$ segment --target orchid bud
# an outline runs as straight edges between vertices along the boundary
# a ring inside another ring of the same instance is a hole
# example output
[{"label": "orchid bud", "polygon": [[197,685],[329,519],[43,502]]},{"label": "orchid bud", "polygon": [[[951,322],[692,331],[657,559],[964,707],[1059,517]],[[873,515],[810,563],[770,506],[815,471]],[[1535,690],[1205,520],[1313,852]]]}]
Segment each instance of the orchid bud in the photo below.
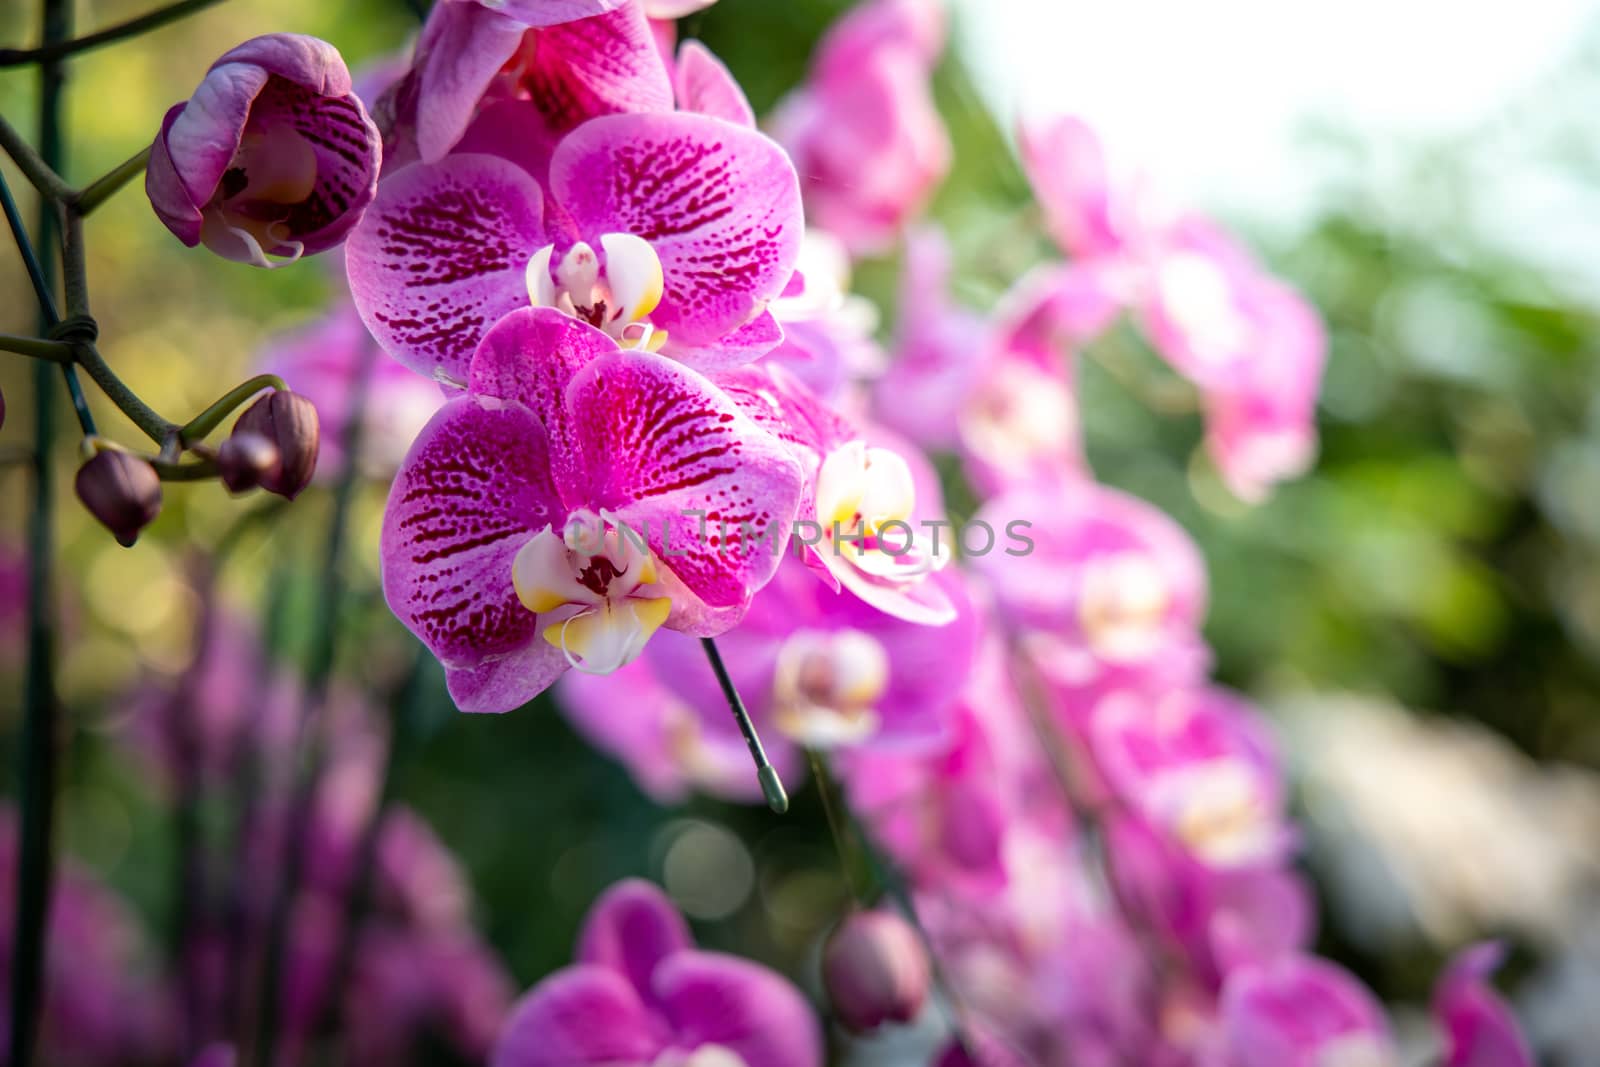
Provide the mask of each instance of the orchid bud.
[{"label": "orchid bud", "polygon": [[920,1012],[930,985],[930,966],[926,951],[917,933],[899,915],[886,911],[858,911],[845,918],[831,933],[822,952],[822,978],[835,1013],[846,1028],[858,1032],[870,1030],[886,1022],[908,1023]]},{"label": "orchid bud", "polygon": [[131,547],[137,539],[139,532],[155,518],[161,509],[162,495],[160,479],[150,463],[128,453],[112,449],[99,452],[81,466],[75,480],[76,492],[86,509],[111,531],[118,542],[125,547]]},{"label": "orchid bud", "polygon": [[189,248],[201,243],[222,257],[263,267],[282,265],[268,255],[293,259],[337,246],[357,223],[375,195],[381,151],[380,135],[352,88],[351,76],[337,50],[325,41],[303,35],[273,34],[247,41],[215,61],[191,99],[169,110],[152,149],[146,180],[146,192],[161,221]]},{"label": "orchid bud", "polygon": [[314,473],[319,449],[319,422],[315,406],[305,397],[286,390],[276,390],[259,399],[238,418],[232,435],[234,439],[244,435],[260,436],[276,450],[278,463],[258,472],[258,485],[267,491],[292,499],[309,484]]},{"label": "orchid bud", "polygon": [[281,471],[281,457],[276,445],[260,433],[243,431],[235,433],[218,448],[217,459],[221,479],[230,492],[241,493],[257,487],[267,480],[274,480]]}]

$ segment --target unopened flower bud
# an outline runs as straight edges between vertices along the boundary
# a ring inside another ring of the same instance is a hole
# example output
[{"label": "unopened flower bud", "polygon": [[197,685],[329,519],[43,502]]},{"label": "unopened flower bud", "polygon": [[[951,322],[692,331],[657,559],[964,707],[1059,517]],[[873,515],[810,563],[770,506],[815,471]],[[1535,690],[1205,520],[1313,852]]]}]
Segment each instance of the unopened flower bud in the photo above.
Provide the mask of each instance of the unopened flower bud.
[{"label": "unopened flower bud", "polygon": [[233,432],[235,438],[243,434],[259,435],[277,449],[278,467],[261,473],[258,484],[265,490],[292,499],[309,484],[314,473],[319,447],[319,423],[315,406],[305,397],[286,390],[276,390],[258,400],[238,419]]},{"label": "unopened flower bud", "polygon": [[119,543],[126,547],[134,545],[140,531],[153,520],[160,511],[162,500],[161,480],[150,463],[128,453],[109,449],[99,452],[80,467],[75,480],[76,492],[86,509],[111,531]]},{"label": "unopened flower bud", "polygon": [[246,431],[233,433],[218,449],[217,460],[222,482],[232,493],[241,493],[256,487],[266,480],[275,478],[281,469],[281,457],[276,445],[262,434]]},{"label": "unopened flower bud", "polygon": [[907,1023],[918,1015],[926,999],[930,981],[930,964],[919,936],[902,917],[886,910],[858,911],[845,918],[829,936],[822,953],[822,980],[836,1015],[846,1028],[859,1032],[873,1029],[885,1022]]}]

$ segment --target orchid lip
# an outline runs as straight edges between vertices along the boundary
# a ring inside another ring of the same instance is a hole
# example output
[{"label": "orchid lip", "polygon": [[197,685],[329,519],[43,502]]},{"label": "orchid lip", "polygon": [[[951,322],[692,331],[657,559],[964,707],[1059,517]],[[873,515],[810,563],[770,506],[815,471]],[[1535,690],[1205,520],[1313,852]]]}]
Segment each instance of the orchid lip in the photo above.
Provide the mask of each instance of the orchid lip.
[{"label": "orchid lip", "polygon": [[647,241],[628,233],[607,233],[599,236],[600,254],[587,242],[577,241],[557,260],[553,243],[537,250],[526,265],[526,283],[530,301],[534,306],[553,307],[606,333],[622,347],[657,351],[666,341],[665,331],[656,330],[647,318],[664,296],[664,276],[659,257]]}]

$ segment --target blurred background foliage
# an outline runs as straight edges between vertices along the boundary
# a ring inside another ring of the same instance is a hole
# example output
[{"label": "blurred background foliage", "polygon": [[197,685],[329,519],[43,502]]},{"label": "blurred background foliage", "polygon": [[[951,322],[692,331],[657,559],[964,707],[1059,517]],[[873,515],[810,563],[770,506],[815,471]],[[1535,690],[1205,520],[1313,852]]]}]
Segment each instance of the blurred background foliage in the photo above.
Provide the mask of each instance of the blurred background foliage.
[{"label": "blurred background foliage", "polygon": [[[1090,456],[1100,477],[1160,504],[1199,540],[1210,568],[1213,602],[1207,629],[1222,680],[1268,700],[1307,691],[1385,694],[1408,706],[1487,724],[1538,761],[1600,766],[1600,411],[1595,404],[1600,336],[1592,295],[1474,236],[1466,225],[1481,160],[1472,142],[1408,145],[1382,189],[1365,180],[1371,146],[1355,131],[1311,130],[1328,189],[1319,217],[1302,229],[1251,234],[1271,264],[1306,290],[1328,320],[1333,347],[1321,410],[1322,456],[1314,472],[1254,510],[1235,503],[1193,455],[1201,433],[1192,402],[1126,330],[1078,360]],[[454,714],[436,674],[428,674],[418,742],[399,771],[399,796],[430,820],[470,872],[485,933],[524,986],[568,959],[576,923],[599,888],[628,873],[663,879],[696,920],[702,942],[792,966],[844,900],[813,791],[800,789],[790,818],[699,799],[666,811],[648,802],[620,769],[577,738],[545,698],[516,714],[479,718]],[[168,487],[166,509],[135,550],[123,551],[63,493],[58,506],[66,625],[61,678],[70,724],[60,812],[65,847],[135,899],[156,928],[166,923],[171,841],[162,803],[115,743],[140,678],[178,672],[187,660],[198,601],[186,579],[193,558],[251,506],[210,484]],[[261,340],[314,314],[330,292],[329,261],[263,273],[180,248],[131,190],[89,222],[91,292],[107,359],[161,412],[194,412],[244,376]],[[165,108],[189,94],[213,56],[253,34],[290,29],[331,39],[357,69],[402,47],[416,22],[400,0],[233,0],[143,39],[90,54],[71,64],[68,176],[82,182],[146,144]],[[957,150],[955,168],[934,209],[956,247],[958,298],[982,310],[1047,250],[1007,142],[959,61],[960,21],[937,90]],[[221,580],[227,604],[256,619],[280,663],[304,661],[330,507],[327,490],[315,489],[240,547]],[[810,47],[842,0],[724,0],[682,27],[724,57],[762,113],[802,77]],[[407,670],[412,642],[384,609],[376,581],[376,534],[385,486],[372,484],[358,497],[337,672],[391,705]],[[13,796],[20,685],[14,647],[0,655],[0,776]],[[1376,959],[1330,940],[1385,995],[1420,996],[1432,968]],[[34,310],[16,256],[0,253],[0,330],[28,332]],[[27,485],[18,467],[0,468],[0,543],[20,551]],[[0,365],[8,411],[0,447],[29,439],[25,368],[13,359]],[[29,71],[0,71],[0,111],[30,129],[36,85]],[[918,309],[894,307],[895,263],[862,265],[857,287],[883,306],[885,327]],[[149,6],[140,0],[79,2],[79,26],[107,25]],[[34,4],[0,4],[0,41],[34,40]],[[1596,140],[1556,131],[1565,167],[1593,174]],[[95,408],[106,432],[131,443],[136,434],[108,404]],[[56,450],[58,484],[68,486],[76,455],[64,440]],[[707,884],[706,871],[744,870],[744,884]]]}]

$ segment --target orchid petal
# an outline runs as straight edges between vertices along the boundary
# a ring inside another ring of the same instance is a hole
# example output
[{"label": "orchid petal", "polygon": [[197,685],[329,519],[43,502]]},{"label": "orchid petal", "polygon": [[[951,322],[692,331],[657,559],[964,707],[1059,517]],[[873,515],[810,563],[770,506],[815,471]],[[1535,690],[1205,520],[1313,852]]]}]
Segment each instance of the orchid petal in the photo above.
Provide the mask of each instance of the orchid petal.
[{"label": "orchid petal", "polygon": [[484,712],[499,713],[520,707],[552,684],[567,671],[569,664],[559,650],[542,641],[532,641],[523,647],[470,668],[446,668],[447,689],[458,710],[475,713]]},{"label": "orchid petal", "polygon": [[724,63],[699,41],[687,41],[679,48],[675,76],[676,97],[679,109],[709,115],[746,127],[755,127],[754,113],[742,89]]},{"label": "orchid petal", "polygon": [[713,384],[684,366],[649,354],[622,351],[596,358],[576,374],[566,392],[580,460],[564,470],[558,465],[557,476],[582,471],[561,486],[566,498],[615,514],[632,528],[643,532],[661,565],[711,607],[740,607],[775,571],[798,505],[802,484],[801,469],[781,443],[752,424]]},{"label": "orchid petal", "polygon": [[650,638],[667,620],[672,608],[671,600],[665,597],[647,598],[630,597],[620,600],[606,599],[598,606],[545,627],[544,637],[547,642],[559,648],[571,666],[585,673],[600,675],[609,674],[636,660]]},{"label": "orchid petal", "polygon": [[518,59],[522,67],[521,82],[531,106],[539,111],[552,134],[561,135],[597,116],[624,113],[670,112],[674,103],[670,77],[644,14],[637,3],[629,3],[609,13],[548,27],[526,36]]},{"label": "orchid petal", "polygon": [[465,380],[473,351],[484,334],[506,313],[528,305],[526,271],[530,258],[547,243],[542,218],[542,194],[532,178],[509,162],[486,155],[452,156],[436,164],[412,164],[386,179],[367,215],[348,243],[347,268],[352,294],[365,324],[388,352],[419,373]]},{"label": "orchid petal", "polygon": [[605,967],[624,976],[647,1003],[653,1001],[652,975],[660,963],[671,955],[694,948],[693,937],[685,920],[663,892],[652,883],[638,879],[630,879],[615,884],[599,897],[589,911],[580,934],[575,958],[578,963]]},{"label": "orchid petal", "polygon": [[691,1049],[708,1044],[732,1051],[746,1067],[819,1067],[824,1061],[820,1028],[806,1000],[792,984],[772,971],[745,960],[723,954],[692,950],[669,955],[654,971],[653,987],[674,1029],[675,1044]]},{"label": "orchid petal", "polygon": [[761,134],[711,117],[690,114],[605,116],[586,123],[563,140],[550,163],[550,189],[583,233],[629,232],[651,243],[665,272],[666,294],[651,318],[678,346],[708,345],[749,322],[783,291],[798,258],[803,227],[797,178],[784,150]]},{"label": "orchid petal", "polygon": [[577,580],[571,554],[561,535],[552,528],[546,528],[538,533],[518,550],[512,564],[512,581],[519,600],[529,611],[540,614],[551,612],[567,604],[600,605],[605,599]]},{"label": "orchid petal", "polygon": [[603,967],[580,964],[559,970],[532,988],[514,1007],[502,1031],[490,1061],[492,1067],[613,1067],[650,1064],[662,1047],[648,1011],[624,977]]},{"label": "orchid petal", "polygon": [[422,161],[430,163],[440,161],[461,138],[492,79],[515,54],[527,28],[523,23],[479,4],[453,1],[434,4],[417,45],[415,67],[417,83],[416,142]]},{"label": "orchid petal", "polygon": [[631,234],[603,234],[599,239],[606,261],[606,277],[620,317],[627,322],[636,322],[651,313],[659,303],[663,294],[663,272],[659,258],[647,242]]},{"label": "orchid petal", "polygon": [[[540,423],[524,408],[464,396],[443,406],[423,430],[406,457],[390,494],[380,540],[384,591],[393,612],[450,668],[473,668],[521,649],[537,636],[537,618],[519,602],[512,580],[512,564],[519,550],[538,531],[565,516],[550,480],[547,446]],[[541,676],[529,678],[521,703],[549,681]]]}]

